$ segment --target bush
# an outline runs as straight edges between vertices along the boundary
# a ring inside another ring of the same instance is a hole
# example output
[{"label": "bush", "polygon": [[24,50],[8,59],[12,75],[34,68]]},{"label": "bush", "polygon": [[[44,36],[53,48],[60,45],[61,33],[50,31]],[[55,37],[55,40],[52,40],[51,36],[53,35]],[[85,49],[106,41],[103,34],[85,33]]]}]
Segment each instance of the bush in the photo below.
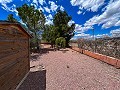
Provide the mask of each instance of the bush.
[{"label": "bush", "polygon": [[65,38],[61,37],[60,37],[56,39],[55,43],[57,48],[61,47],[59,48],[65,48],[66,46],[66,42]]}]

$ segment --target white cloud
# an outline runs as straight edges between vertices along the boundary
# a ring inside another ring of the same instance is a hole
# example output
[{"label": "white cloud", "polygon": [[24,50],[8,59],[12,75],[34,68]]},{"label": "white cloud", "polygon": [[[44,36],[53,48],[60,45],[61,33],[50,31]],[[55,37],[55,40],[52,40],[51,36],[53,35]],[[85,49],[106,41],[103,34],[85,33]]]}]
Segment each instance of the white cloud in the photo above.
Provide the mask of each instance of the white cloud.
[{"label": "white cloud", "polygon": [[52,11],[56,11],[57,10],[59,6],[56,5],[55,2],[51,1],[49,1],[50,6],[51,4],[50,8]]},{"label": "white cloud", "polygon": [[73,7],[74,6],[78,6],[80,10],[86,9],[86,10],[95,12],[98,11],[99,8],[103,5],[105,0],[72,0],[70,1]]},{"label": "white cloud", "polygon": [[106,21],[102,26],[102,28],[109,28],[115,25],[116,22],[117,24],[118,18],[112,18],[114,19],[110,18],[112,19]]},{"label": "white cloud", "polygon": [[37,5],[38,7],[39,4],[42,5],[46,3],[45,0],[33,0],[33,3]]},{"label": "white cloud", "polygon": [[90,26],[88,25],[92,26],[96,24],[103,24],[102,27],[103,28],[109,28],[113,26],[120,26],[120,21],[119,23],[120,17],[120,0],[118,0],[112,1],[114,0],[110,1],[108,5],[106,7],[104,12],[100,15],[95,16],[90,19],[87,21],[86,22],[84,25],[86,26]]},{"label": "white cloud", "polygon": [[71,19],[68,23],[69,27],[70,26],[74,23],[76,23],[72,20]]},{"label": "white cloud", "polygon": [[46,20],[45,25],[47,24],[48,25],[52,25],[53,23],[53,17],[50,13],[48,16],[45,15]]},{"label": "white cloud", "polygon": [[120,27],[119,29],[113,30],[110,31],[110,32],[112,35],[112,37],[120,37]]},{"label": "white cloud", "polygon": [[0,0],[0,4],[1,4],[3,9],[7,11],[15,12],[16,15],[18,15],[18,11],[16,9],[16,5],[14,4],[11,6],[9,7],[6,5],[10,3],[14,1],[12,0]]},{"label": "white cloud", "polygon": [[44,5],[42,4],[46,3],[45,0],[39,0],[39,4]]},{"label": "white cloud", "polygon": [[77,14],[81,14],[83,12],[79,10],[77,13]]},{"label": "white cloud", "polygon": [[81,31],[82,25],[76,24],[75,27],[75,31]]},{"label": "white cloud", "polygon": [[91,39],[91,35],[90,34],[81,33],[74,35],[73,39],[75,36],[77,39],[82,38],[87,39]]},{"label": "white cloud", "polygon": [[35,3],[31,3],[31,5],[35,7],[35,9],[37,9],[37,5]]},{"label": "white cloud", "polygon": [[49,13],[50,13],[50,9],[48,7],[44,7],[45,11]]},{"label": "white cloud", "polygon": [[0,3],[3,4],[11,3],[13,0],[0,0]]},{"label": "white cloud", "polygon": [[[83,33],[79,33],[78,31],[78,33],[74,35],[73,39],[76,38],[74,39],[78,38],[77,39],[81,38],[88,39],[93,39],[93,35]],[[99,35],[94,35],[94,38],[100,38],[111,37],[107,34],[97,34]]]},{"label": "white cloud", "polygon": [[64,7],[62,6],[60,6],[60,10],[63,11],[64,11]]},{"label": "white cloud", "polygon": [[97,24],[96,20],[98,17],[99,16],[95,16],[93,17],[87,21],[86,22],[84,25],[85,26],[94,26],[92,25]]},{"label": "white cloud", "polygon": [[94,36],[96,37],[94,38],[100,38],[111,37],[107,34],[99,34]]},{"label": "white cloud", "polygon": [[24,25],[26,25],[25,22],[24,24],[22,20],[19,21],[19,22]]},{"label": "white cloud", "polygon": [[7,4],[12,2],[12,0],[0,0],[0,4],[1,4],[3,9],[7,10],[8,9]]},{"label": "white cloud", "polygon": [[84,26],[77,24],[75,26],[75,30],[73,30],[77,33],[73,38],[73,39],[76,38],[78,39],[79,38],[92,39],[92,36],[89,34],[85,34],[85,30],[86,31],[90,29],[92,29],[92,27],[90,26]]},{"label": "white cloud", "polygon": [[80,36],[82,37],[87,36],[91,36],[89,34],[81,33],[79,34],[74,35],[76,36]]},{"label": "white cloud", "polygon": [[116,26],[120,26],[120,20],[114,25]]},{"label": "white cloud", "polygon": [[42,12],[44,12],[44,8],[41,7],[41,5],[38,9],[38,10],[42,10]]},{"label": "white cloud", "polygon": [[38,1],[37,0],[33,0],[33,3],[37,5],[38,7]]},{"label": "white cloud", "polygon": [[45,23],[45,25],[53,25],[53,20],[49,20],[47,19]]},{"label": "white cloud", "polygon": [[99,34],[94,37],[98,38],[102,38],[103,35]]},{"label": "white cloud", "polygon": [[47,17],[49,19],[53,19],[53,17],[50,13]]},{"label": "white cloud", "polygon": [[18,11],[16,9],[16,5],[14,4],[10,7],[9,7],[5,4],[3,4],[2,8],[7,11],[15,12],[16,16],[18,15]]},{"label": "white cloud", "polygon": [[86,26],[82,27],[84,26],[77,24],[75,26],[75,31],[83,33],[84,32],[90,29],[92,29],[92,27],[90,26]]}]

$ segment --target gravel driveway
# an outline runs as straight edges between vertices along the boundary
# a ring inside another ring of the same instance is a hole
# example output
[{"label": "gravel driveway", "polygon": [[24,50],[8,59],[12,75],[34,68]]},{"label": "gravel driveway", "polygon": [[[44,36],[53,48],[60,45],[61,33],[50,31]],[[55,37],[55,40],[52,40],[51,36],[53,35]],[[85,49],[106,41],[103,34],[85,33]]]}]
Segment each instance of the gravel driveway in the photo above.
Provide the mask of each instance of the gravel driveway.
[{"label": "gravel driveway", "polygon": [[53,51],[53,50],[49,48],[45,48],[41,53],[42,54],[33,54],[30,62],[31,64],[31,69],[30,73],[26,79],[20,87],[19,90],[120,90],[120,69],[117,69],[112,66],[109,65],[100,61],[87,56],[79,53],[70,49],[66,49],[58,51]]}]

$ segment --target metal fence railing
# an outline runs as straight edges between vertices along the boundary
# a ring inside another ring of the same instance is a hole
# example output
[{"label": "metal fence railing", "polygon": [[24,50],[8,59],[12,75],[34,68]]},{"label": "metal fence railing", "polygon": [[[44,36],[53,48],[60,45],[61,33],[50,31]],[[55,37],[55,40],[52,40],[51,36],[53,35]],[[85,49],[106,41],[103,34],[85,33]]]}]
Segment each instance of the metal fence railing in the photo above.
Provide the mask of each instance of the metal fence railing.
[{"label": "metal fence railing", "polygon": [[[120,59],[120,38],[103,38],[99,39],[92,40],[86,39],[79,39],[76,44],[79,44],[75,46],[77,46],[77,47],[87,50],[98,53],[113,57]],[[73,44],[71,44],[71,46],[75,45],[75,43]]]}]

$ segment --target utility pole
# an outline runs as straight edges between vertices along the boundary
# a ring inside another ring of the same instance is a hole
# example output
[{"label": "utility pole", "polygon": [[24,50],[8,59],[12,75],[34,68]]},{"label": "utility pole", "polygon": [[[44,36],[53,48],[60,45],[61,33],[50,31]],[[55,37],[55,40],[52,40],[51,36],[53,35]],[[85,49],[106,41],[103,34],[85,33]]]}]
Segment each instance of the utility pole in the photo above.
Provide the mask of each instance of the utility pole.
[{"label": "utility pole", "polygon": [[94,31],[94,28],[92,29],[93,33],[93,37],[94,49],[93,47],[94,50],[92,51],[96,52],[96,43]]},{"label": "utility pole", "polygon": [[93,40],[95,40],[94,33],[94,28],[92,29],[93,33]]}]

